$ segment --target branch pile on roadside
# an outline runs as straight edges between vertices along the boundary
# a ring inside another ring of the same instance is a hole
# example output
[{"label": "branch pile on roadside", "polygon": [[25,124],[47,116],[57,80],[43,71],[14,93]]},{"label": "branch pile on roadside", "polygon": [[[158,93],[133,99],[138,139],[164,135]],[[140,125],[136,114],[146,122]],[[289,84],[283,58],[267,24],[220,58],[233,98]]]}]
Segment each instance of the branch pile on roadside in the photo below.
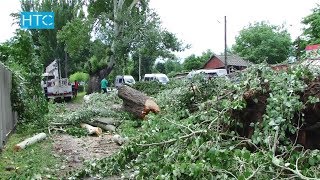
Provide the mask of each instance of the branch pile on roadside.
[{"label": "branch pile on roadside", "polygon": [[[96,177],[106,177],[116,174],[141,179],[248,179],[295,178],[306,179],[319,178],[320,159],[319,152],[314,145],[310,146],[302,139],[306,137],[312,137],[315,129],[319,130],[316,117],[319,103],[317,74],[301,66],[292,66],[286,71],[278,72],[265,65],[252,66],[235,79],[216,78],[212,81],[206,81],[201,77],[192,81],[177,82],[178,86],[172,86],[157,94],[156,99],[161,110],[160,114],[148,114],[148,121],[142,121],[141,126],[137,128],[133,126],[133,119],[123,122],[119,128],[122,134],[130,138],[130,142],[123,147],[120,152],[111,157],[89,163],[83,170],[76,172],[72,178],[78,178],[87,176]],[[312,133],[307,131],[308,127],[312,129]],[[302,136],[304,131],[308,133]]]}]

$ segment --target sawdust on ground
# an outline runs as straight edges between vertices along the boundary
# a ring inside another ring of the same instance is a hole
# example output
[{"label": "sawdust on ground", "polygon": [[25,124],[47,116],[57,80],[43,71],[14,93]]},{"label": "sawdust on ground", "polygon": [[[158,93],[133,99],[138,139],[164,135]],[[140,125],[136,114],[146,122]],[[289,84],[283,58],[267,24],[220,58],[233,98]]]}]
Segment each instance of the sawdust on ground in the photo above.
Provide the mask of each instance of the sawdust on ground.
[{"label": "sawdust on ground", "polygon": [[52,137],[54,142],[53,144],[55,155],[61,157],[64,161],[64,165],[60,167],[61,171],[60,172],[62,176],[65,176],[67,172],[82,168],[85,161],[107,157],[118,151],[120,147],[112,141],[112,135],[108,134],[104,134],[99,137],[90,136],[78,138],[70,135],[64,134],[57,134]]}]

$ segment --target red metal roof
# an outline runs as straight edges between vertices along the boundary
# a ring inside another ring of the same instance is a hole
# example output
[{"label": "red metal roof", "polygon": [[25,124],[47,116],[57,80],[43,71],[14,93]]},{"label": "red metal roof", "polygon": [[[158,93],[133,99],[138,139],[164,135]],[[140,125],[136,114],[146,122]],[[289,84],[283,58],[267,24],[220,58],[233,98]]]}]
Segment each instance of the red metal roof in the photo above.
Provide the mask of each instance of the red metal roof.
[{"label": "red metal roof", "polygon": [[307,45],[305,49],[306,50],[310,50],[319,49],[320,45],[320,44],[317,44],[313,45]]}]

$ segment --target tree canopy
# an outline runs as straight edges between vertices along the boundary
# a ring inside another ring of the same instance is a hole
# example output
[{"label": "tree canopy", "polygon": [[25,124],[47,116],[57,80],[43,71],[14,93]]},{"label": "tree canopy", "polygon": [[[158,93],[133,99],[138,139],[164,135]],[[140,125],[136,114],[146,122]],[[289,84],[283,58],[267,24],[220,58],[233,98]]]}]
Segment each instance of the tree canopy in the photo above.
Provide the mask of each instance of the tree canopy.
[{"label": "tree canopy", "polygon": [[[64,70],[62,75],[67,76],[69,71],[74,71],[74,69],[70,69],[70,67],[74,67],[72,64],[72,60],[66,51],[66,45],[64,41],[58,41],[57,35],[67,23],[78,17],[83,17],[82,6],[83,0],[65,0],[57,1],[47,0],[37,1],[21,0],[21,7],[22,11],[51,11],[55,13],[55,28],[48,30],[39,30],[33,29],[28,31],[31,33],[33,42],[37,49],[37,53],[40,59],[44,63],[44,67],[48,65],[55,59],[59,59]],[[19,14],[12,14],[17,18],[19,18]]]},{"label": "tree canopy", "polygon": [[298,38],[297,37],[293,43],[294,47],[294,53],[296,57],[304,59],[306,54],[305,49],[308,44],[319,44],[320,42],[320,5],[317,5],[308,16],[304,17],[301,22],[305,25],[305,29],[304,27],[303,32]]},{"label": "tree canopy", "polygon": [[149,8],[149,1],[125,0],[97,0],[95,1],[91,0],[88,6],[89,18],[92,20],[96,39],[106,47],[105,56],[99,56],[95,55],[90,58],[86,66],[90,71],[90,79],[88,91],[90,92],[99,90],[99,84],[95,84],[101,79],[111,73],[110,78],[118,74],[131,74],[136,77],[138,77],[139,58],[141,61],[141,74],[150,73],[152,72],[154,64],[157,58],[169,58],[173,56],[172,51],[180,51],[184,49],[181,41],[172,33],[161,27],[161,22],[156,12]]},{"label": "tree canopy", "polygon": [[320,5],[316,5],[318,6],[312,10],[312,13],[304,18],[303,17],[302,23],[306,25],[306,26],[304,29],[303,35],[306,37],[309,43],[317,44],[320,43]]},{"label": "tree canopy", "polygon": [[241,57],[254,63],[261,63],[265,61],[270,64],[279,63],[285,61],[288,57],[290,52],[291,42],[291,38],[288,32],[281,27],[268,24],[264,22],[256,22],[258,23],[251,24],[240,31],[239,35],[236,38],[236,43],[232,49],[241,56]]}]

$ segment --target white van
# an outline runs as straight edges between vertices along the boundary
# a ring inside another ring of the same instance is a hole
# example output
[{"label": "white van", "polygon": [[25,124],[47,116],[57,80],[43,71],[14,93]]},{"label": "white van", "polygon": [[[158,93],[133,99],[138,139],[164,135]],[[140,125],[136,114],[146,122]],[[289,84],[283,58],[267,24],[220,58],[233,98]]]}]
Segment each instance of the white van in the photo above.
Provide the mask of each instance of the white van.
[{"label": "white van", "polygon": [[116,75],[115,82],[115,87],[118,88],[122,86],[124,84],[132,85],[136,83],[135,82],[134,78],[130,75],[118,75],[117,77]]},{"label": "white van", "polygon": [[205,74],[207,77],[208,78],[214,77],[227,76],[227,72],[226,69],[199,69],[201,70],[191,71],[187,76],[187,78],[190,79],[194,76],[198,74]]},{"label": "white van", "polygon": [[169,78],[164,74],[145,74],[143,80],[144,81],[157,81],[163,84],[167,84],[169,82]]}]

